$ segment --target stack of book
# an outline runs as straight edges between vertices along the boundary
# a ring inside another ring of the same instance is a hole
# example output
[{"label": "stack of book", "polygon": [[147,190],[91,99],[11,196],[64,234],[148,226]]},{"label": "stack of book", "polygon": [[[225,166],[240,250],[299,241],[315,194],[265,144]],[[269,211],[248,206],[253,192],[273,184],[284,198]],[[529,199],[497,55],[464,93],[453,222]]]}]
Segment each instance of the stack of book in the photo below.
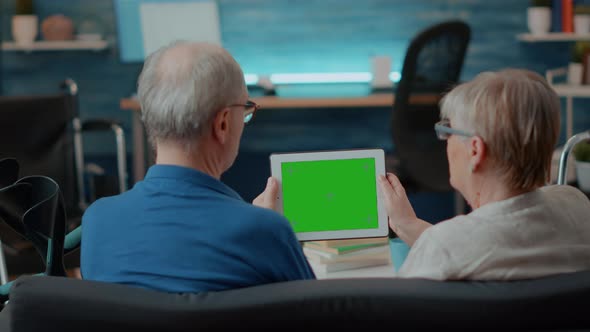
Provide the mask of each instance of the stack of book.
[{"label": "stack of book", "polygon": [[371,238],[338,240],[316,241],[311,241],[303,243],[303,251],[314,271],[326,273],[365,267],[390,264],[389,239],[385,237],[383,238]]}]

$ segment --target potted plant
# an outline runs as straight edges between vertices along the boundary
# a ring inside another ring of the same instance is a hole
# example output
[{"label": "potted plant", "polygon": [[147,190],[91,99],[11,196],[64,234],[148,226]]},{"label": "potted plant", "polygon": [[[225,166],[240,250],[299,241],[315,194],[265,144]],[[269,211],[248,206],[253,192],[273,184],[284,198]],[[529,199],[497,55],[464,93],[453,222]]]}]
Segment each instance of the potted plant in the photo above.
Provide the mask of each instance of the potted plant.
[{"label": "potted plant", "polygon": [[579,41],[574,43],[572,51],[572,57],[568,67],[567,80],[568,84],[575,85],[580,85],[583,80],[583,63],[584,57],[590,50],[590,42],[584,41]]},{"label": "potted plant", "polygon": [[573,22],[574,26],[574,32],[577,34],[586,34],[590,33],[590,5],[577,5],[574,9],[574,18]]},{"label": "potted plant", "polygon": [[532,34],[545,34],[549,32],[551,27],[551,0],[531,0],[530,6],[527,10],[527,22],[529,30]]},{"label": "potted plant", "polygon": [[590,140],[579,142],[574,148],[573,153],[576,163],[576,172],[578,183],[579,188],[583,191],[590,192]]},{"label": "potted plant", "polygon": [[38,28],[38,18],[34,13],[33,4],[33,0],[16,0],[15,14],[12,18],[12,34],[13,38],[17,44],[27,46],[32,44],[37,36]]}]

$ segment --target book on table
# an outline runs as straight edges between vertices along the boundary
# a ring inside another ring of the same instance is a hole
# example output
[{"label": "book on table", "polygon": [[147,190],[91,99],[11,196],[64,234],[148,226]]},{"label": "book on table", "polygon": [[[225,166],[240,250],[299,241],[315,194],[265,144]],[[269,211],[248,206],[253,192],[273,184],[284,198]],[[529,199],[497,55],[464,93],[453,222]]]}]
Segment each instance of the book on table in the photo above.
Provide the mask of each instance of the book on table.
[{"label": "book on table", "polygon": [[360,261],[375,258],[381,258],[390,256],[389,247],[382,246],[380,247],[376,247],[361,251],[358,251],[350,254],[338,255],[333,254],[321,252],[310,248],[303,248],[303,252],[306,257],[308,261],[312,261],[324,264],[328,263]]},{"label": "book on table", "polygon": [[326,240],[310,241],[305,243],[307,243],[329,247],[333,248],[336,247],[358,245],[380,244],[384,244],[388,243],[388,237],[377,237],[373,238],[368,238],[348,239]]},{"label": "book on table", "polygon": [[361,244],[357,242],[353,245],[346,243],[339,247],[333,247],[323,246],[315,243],[307,242],[303,244],[303,251],[306,257],[316,272],[333,272],[358,268],[381,265],[386,265],[390,263],[390,255],[387,237],[384,241],[372,243]]},{"label": "book on table", "polygon": [[390,264],[390,258],[388,255],[381,258],[372,258],[363,260],[346,262],[320,263],[313,261],[309,261],[310,264],[315,273],[320,273],[336,272],[340,271],[356,269],[361,268],[385,265]]},{"label": "book on table", "polygon": [[305,247],[329,253],[338,254],[342,254],[351,253],[357,251],[361,251],[365,249],[375,247],[384,246],[388,245],[388,239],[386,236],[385,238],[363,239],[339,240],[317,241],[311,241],[303,243]]}]

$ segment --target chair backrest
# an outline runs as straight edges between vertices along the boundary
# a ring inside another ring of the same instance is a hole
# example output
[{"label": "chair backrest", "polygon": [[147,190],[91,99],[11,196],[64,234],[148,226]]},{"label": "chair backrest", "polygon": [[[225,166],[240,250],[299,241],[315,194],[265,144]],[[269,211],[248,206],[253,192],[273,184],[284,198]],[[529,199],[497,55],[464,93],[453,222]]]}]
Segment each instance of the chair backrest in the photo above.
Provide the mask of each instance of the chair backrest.
[{"label": "chair backrest", "polygon": [[435,124],[439,119],[439,109],[438,102],[416,104],[411,102],[411,97],[417,94],[442,95],[459,81],[461,71],[470,37],[470,28],[466,23],[459,21],[449,21],[432,26],[421,32],[411,41],[406,53],[402,70],[402,75],[395,92],[395,101],[393,106],[391,127],[394,148],[404,172],[421,188],[428,190],[441,191],[452,190],[448,181],[449,175],[445,142],[437,140],[433,129]]},{"label": "chair backrest", "polygon": [[72,124],[77,117],[77,95],[67,92],[50,95],[8,96],[0,96],[0,158],[15,158],[20,165],[20,176],[39,175],[44,175],[56,181],[63,193],[67,210],[69,215],[74,215],[78,208],[78,176],[75,165],[74,154],[74,132]]}]

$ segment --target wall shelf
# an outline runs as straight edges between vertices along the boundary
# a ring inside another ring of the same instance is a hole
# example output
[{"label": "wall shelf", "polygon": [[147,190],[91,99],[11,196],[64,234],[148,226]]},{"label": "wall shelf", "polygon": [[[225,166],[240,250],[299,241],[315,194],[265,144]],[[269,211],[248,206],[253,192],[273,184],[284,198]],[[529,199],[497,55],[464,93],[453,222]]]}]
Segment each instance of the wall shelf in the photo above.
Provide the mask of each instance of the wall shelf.
[{"label": "wall shelf", "polygon": [[19,45],[13,42],[2,42],[2,51],[22,51],[26,52],[41,51],[72,51],[79,50],[98,51],[106,49],[108,46],[108,42],[104,40],[89,41],[83,40],[71,40],[67,41],[37,41],[30,45],[25,46]]},{"label": "wall shelf", "polygon": [[558,84],[552,84],[553,88],[559,96],[569,97],[590,97],[590,85],[580,85]]},{"label": "wall shelf", "polygon": [[588,33],[583,34],[569,33],[557,33],[537,34],[523,33],[516,36],[517,39],[524,42],[565,42],[590,40],[590,34]]}]

